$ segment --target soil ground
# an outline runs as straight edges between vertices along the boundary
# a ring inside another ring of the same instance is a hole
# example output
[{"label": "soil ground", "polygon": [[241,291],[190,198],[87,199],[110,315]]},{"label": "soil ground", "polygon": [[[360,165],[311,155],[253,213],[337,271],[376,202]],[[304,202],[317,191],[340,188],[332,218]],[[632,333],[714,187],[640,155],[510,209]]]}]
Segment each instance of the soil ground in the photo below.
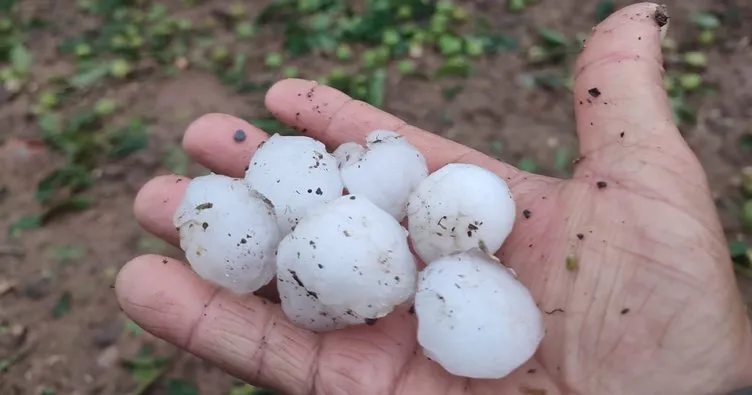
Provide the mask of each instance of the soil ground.
[{"label": "soil ground", "polygon": [[[137,254],[154,251],[180,257],[179,252],[148,235],[137,224],[131,211],[134,195],[149,178],[181,168],[190,176],[204,170],[186,162],[176,151],[186,125],[206,112],[224,112],[252,119],[265,116],[263,92],[236,94],[210,73],[189,69],[172,78],[145,75],[125,83],[98,88],[123,104],[129,115],[138,114],[150,119],[148,148],[123,160],[107,162],[99,167],[97,182],[86,194],[94,199],[94,205],[86,211],[62,215],[39,229],[28,230],[17,238],[0,239],[0,358],[8,365],[0,369],[0,393],[9,395],[44,394],[124,394],[135,389],[133,373],[121,366],[120,359],[135,357],[144,344],[154,347],[154,355],[171,356],[176,350],[127,323],[115,300],[111,284],[120,266]],[[494,155],[510,163],[534,162],[539,172],[567,177],[568,168],[559,164],[567,152],[575,152],[573,111],[568,90],[523,89],[524,76],[546,71],[529,67],[519,53],[503,53],[481,61],[476,74],[467,80],[423,81],[394,76],[389,83],[384,108],[416,125]],[[740,142],[752,136],[752,55],[750,32],[730,23],[720,28],[720,41],[705,52],[710,62],[705,77],[718,93],[693,97],[691,103],[697,114],[697,124],[683,126],[683,132],[706,168],[729,239],[750,241],[738,217],[743,199],[737,184],[741,167],[752,165],[752,153]],[[43,145],[28,143],[39,133],[27,115],[31,102],[25,96],[11,99],[0,91],[0,227],[6,229],[27,213],[39,209],[34,197],[38,182],[65,159]],[[489,15],[495,27],[515,35],[523,48],[533,43],[532,27],[548,27],[570,35],[591,29],[596,1],[565,0],[543,1],[518,16],[509,14],[502,2],[477,0],[462,2],[474,10]],[[238,382],[192,356],[179,354],[174,365],[150,393],[169,394],[170,378],[196,383],[200,394],[228,394]],[[695,39],[689,16],[698,11],[734,9],[743,21],[752,19],[752,6],[746,1],[666,0],[672,15],[671,36],[681,44]],[[35,36],[30,50],[46,61],[34,69],[35,76],[72,67],[54,56],[57,33],[42,31]],[[90,21],[63,6],[40,0],[37,7],[53,7],[56,20],[76,30]],[[208,1],[188,17],[198,21],[221,1]],[[460,84],[463,88],[451,103],[442,99],[442,91]],[[748,301],[752,302],[752,282],[740,276],[740,286]],[[272,35],[261,46],[264,50],[280,46]],[[248,70],[249,75],[266,71]]]}]

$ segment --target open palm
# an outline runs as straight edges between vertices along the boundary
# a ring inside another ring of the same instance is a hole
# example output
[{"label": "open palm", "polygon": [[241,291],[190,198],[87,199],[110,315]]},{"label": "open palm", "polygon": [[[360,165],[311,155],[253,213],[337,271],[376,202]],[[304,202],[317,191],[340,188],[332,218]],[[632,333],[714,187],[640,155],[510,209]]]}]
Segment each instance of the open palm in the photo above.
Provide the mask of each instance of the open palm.
[{"label": "open palm", "polygon": [[[375,324],[322,335],[296,328],[286,321],[279,306],[257,296],[238,297],[201,281],[185,264],[159,256],[142,256],[125,265],[116,283],[118,298],[125,312],[146,330],[220,366],[233,375],[292,394],[716,394],[750,383],[752,338],[704,172],[674,126],[661,81],[660,33],[654,18],[656,5],[639,3],[616,13],[595,30],[577,64],[575,99],[581,155],[572,180],[560,180],[524,173],[468,148],[420,130],[331,88],[300,80],[283,80],[267,94],[267,106],[280,120],[332,146],[351,140],[361,141],[373,129],[395,129],[426,154],[431,171],[449,162],[476,163],[506,178],[515,193],[520,221],[498,256],[516,271],[546,314],[547,335],[534,359],[503,380],[471,380],[453,377],[423,355],[416,343],[416,319],[407,311],[399,311]],[[212,113],[192,123],[185,135],[184,148],[192,158],[216,172],[241,177],[250,156],[266,135],[238,118]],[[186,179],[169,175],[151,180],[138,195],[134,208],[139,221],[149,231],[176,244],[178,236],[170,220],[187,184]],[[250,137],[241,144],[233,141],[233,133],[242,128]]]}]

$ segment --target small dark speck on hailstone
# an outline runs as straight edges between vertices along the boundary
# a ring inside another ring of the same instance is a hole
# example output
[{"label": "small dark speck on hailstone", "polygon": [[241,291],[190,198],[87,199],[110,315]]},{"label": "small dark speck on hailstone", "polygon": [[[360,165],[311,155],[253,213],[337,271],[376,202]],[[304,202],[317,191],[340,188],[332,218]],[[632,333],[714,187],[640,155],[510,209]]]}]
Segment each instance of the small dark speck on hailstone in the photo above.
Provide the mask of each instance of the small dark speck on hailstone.
[{"label": "small dark speck on hailstone", "polygon": [[596,185],[599,189],[603,189],[607,187],[608,186],[607,182],[603,181],[597,181]]},{"label": "small dark speck on hailstone", "polygon": [[584,234],[580,233],[576,235],[579,240],[583,240],[584,238]]},{"label": "small dark speck on hailstone", "polygon": [[526,209],[522,212],[524,218],[528,219],[530,218],[532,214],[530,210]]},{"label": "small dark speck on hailstone", "polygon": [[596,87],[595,87],[588,90],[589,95],[595,98],[599,97],[601,95],[601,91]]},{"label": "small dark speck on hailstone", "polygon": [[630,311],[630,309],[628,308],[623,308],[625,309],[621,310],[621,315],[625,315],[629,313]]},{"label": "small dark speck on hailstone", "polygon": [[246,135],[245,131],[239,129],[239,130],[236,131],[233,136],[235,142],[241,142],[245,141],[247,136]]}]

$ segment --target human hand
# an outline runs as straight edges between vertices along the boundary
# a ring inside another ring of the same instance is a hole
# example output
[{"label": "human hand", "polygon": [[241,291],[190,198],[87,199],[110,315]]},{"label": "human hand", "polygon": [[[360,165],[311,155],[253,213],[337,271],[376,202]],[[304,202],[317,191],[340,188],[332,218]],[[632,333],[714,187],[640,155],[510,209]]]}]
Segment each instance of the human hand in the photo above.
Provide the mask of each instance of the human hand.
[{"label": "human hand", "polygon": [[[533,360],[502,380],[470,380],[451,376],[421,354],[416,342],[416,317],[400,310],[373,325],[318,335],[295,327],[285,319],[279,306],[254,295],[239,297],[203,282],[183,263],[153,254],[136,258],[122,269],[115,284],[119,301],[126,314],[151,333],[208,360],[237,377],[292,394],[723,394],[752,382],[752,333],[736,286],[731,263],[703,169],[674,126],[661,78],[660,35],[653,4],[639,4],[621,10],[597,27],[578,61],[574,95],[581,156],[572,180],[560,180],[525,173],[468,148],[410,126],[396,118],[330,88],[299,80],[283,80],[267,94],[267,106],[280,120],[332,146],[351,140],[361,141],[373,129],[395,129],[425,154],[432,171],[449,162],[465,162],[485,166],[508,181],[517,201],[519,221],[498,257],[514,269],[546,314],[547,335]],[[238,118],[211,113],[190,125],[182,143],[189,156],[216,172],[240,178],[254,149],[267,135]],[[151,180],[137,196],[134,211],[140,223],[149,231],[177,245],[178,237],[171,218],[188,184],[184,177],[166,176]],[[244,129],[249,137],[241,145],[232,140],[237,129]]]}]

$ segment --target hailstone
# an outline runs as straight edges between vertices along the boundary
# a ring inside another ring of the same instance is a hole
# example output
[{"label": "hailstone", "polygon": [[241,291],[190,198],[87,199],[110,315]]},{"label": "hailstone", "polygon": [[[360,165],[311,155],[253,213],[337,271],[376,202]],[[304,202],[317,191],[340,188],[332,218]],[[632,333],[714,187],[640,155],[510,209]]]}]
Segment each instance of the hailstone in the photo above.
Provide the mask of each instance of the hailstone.
[{"label": "hailstone", "polygon": [[257,290],[271,281],[275,274],[275,254],[276,248],[282,237],[278,227],[272,204],[262,195],[252,189],[242,180],[214,174],[194,178],[188,186],[173,218],[174,225],[179,232],[181,247],[194,271],[204,279],[236,293],[249,293]]},{"label": "hailstone", "polygon": [[445,257],[431,263],[419,274],[418,287],[415,297],[415,311],[418,322],[418,341],[427,356],[438,363],[452,375],[482,379],[498,379],[506,376],[526,362],[534,355],[545,333],[542,314],[526,287],[521,284],[509,270],[477,248]]},{"label": "hailstone", "polygon": [[308,210],[331,201],[342,196],[343,187],[336,160],[321,142],[306,136],[282,136],[276,133],[258,149],[251,159],[245,177],[246,182],[273,202],[280,229],[283,235],[288,234],[306,214]]},{"label": "hailstone", "polygon": [[[372,323],[377,319],[385,316],[414,295],[417,272],[415,261],[407,241],[407,232],[394,218],[362,196],[351,194],[342,197],[326,205],[310,210],[294,230],[283,239],[278,248],[277,263],[278,287],[283,304],[283,309],[291,321],[305,328],[316,330],[331,329],[353,324]],[[323,325],[315,314],[320,314],[332,322]],[[305,313],[306,305],[314,307],[309,312]]]},{"label": "hailstone", "polygon": [[515,202],[508,186],[500,177],[486,169],[471,164],[448,164],[424,179],[410,197],[407,204],[408,228],[417,255],[425,262],[430,262],[448,254],[479,248],[494,253],[499,249],[512,230],[516,214]]},{"label": "hailstone", "polygon": [[379,207],[400,221],[406,216],[406,206],[409,196],[428,175],[428,169],[424,156],[404,138],[395,132],[384,130],[378,130],[371,132],[367,137],[366,149],[354,142],[344,143],[333,152],[338,161],[343,182],[348,193],[363,195]]}]

